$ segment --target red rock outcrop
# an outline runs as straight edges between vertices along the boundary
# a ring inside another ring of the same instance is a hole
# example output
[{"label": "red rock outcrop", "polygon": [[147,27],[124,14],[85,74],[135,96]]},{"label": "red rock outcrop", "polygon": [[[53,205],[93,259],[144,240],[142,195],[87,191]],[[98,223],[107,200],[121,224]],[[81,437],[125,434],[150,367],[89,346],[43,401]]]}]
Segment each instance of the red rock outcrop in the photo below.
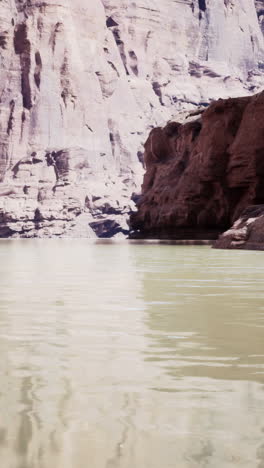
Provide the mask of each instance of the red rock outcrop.
[{"label": "red rock outcrop", "polygon": [[175,122],[170,122],[166,127],[152,130],[145,146],[145,158],[146,172],[142,189],[142,196],[138,204],[138,210],[131,218],[131,227],[135,235],[143,237],[178,238],[216,238],[219,233],[228,229],[248,205],[264,204],[264,92],[251,97],[237,98],[217,101],[208,107],[197,120],[190,121],[183,125]]},{"label": "red rock outcrop", "polygon": [[241,215],[238,220],[236,220],[231,229],[223,233],[214,244],[214,248],[229,249],[233,249],[264,250],[264,205],[257,205],[255,206],[249,206]]}]

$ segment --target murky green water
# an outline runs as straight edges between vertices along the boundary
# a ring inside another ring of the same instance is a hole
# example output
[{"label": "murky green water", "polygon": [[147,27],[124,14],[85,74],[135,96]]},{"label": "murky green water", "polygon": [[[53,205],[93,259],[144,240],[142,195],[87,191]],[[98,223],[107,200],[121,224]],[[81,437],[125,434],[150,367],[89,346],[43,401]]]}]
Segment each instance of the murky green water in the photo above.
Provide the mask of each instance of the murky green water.
[{"label": "murky green water", "polygon": [[237,467],[264,468],[264,253],[252,252],[215,251],[205,247],[187,247],[148,245],[97,245],[84,241],[32,241],[0,241],[0,466],[4,468],[188,468],[202,467],[221,468]]}]

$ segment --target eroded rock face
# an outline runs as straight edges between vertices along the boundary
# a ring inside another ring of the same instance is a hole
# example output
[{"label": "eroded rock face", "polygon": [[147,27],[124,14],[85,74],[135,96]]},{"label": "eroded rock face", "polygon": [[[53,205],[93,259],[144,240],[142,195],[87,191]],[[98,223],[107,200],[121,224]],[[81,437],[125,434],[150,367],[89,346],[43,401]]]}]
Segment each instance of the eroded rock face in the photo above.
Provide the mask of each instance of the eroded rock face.
[{"label": "eroded rock face", "polygon": [[171,122],[166,127],[152,130],[145,146],[146,173],[142,189],[142,196],[138,204],[138,212],[131,216],[131,226],[139,236],[174,238],[213,238],[226,229],[235,221],[246,207],[251,204],[264,204],[264,92],[252,97],[237,98],[217,101],[201,114],[200,119],[192,115],[186,124]]},{"label": "eroded rock face", "polygon": [[230,229],[221,235],[214,245],[215,248],[230,249],[238,249],[245,250],[243,249],[256,250],[264,250],[264,205],[258,205],[254,206],[249,206],[236,221]]},{"label": "eroded rock face", "polygon": [[1,0],[0,8],[0,236],[39,236],[62,235],[73,230],[77,236],[76,218],[85,212],[94,216],[89,207],[93,197],[101,196],[103,205],[107,202],[114,206],[119,203],[120,212],[127,214],[131,208],[129,200],[132,192],[136,190],[142,174],[142,143],[151,128],[171,119],[176,111],[200,105],[221,96],[249,94],[261,87],[263,74],[263,36],[261,30],[263,19],[262,1],[256,1],[256,9],[251,0],[232,1],[210,0],[163,1],[131,0],[69,0],[40,2],[36,0]]}]

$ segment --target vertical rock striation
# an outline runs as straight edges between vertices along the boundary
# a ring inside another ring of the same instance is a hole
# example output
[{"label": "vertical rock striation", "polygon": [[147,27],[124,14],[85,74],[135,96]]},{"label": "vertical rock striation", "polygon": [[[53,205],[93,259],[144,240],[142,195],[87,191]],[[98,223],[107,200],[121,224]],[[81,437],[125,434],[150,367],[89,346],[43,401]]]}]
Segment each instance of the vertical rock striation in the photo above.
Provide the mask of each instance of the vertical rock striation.
[{"label": "vertical rock striation", "polygon": [[261,88],[263,75],[263,2],[250,0],[213,0],[159,1],[131,0],[77,0],[71,1],[1,0],[0,8],[0,236],[40,236],[63,235],[72,229],[78,234],[78,217],[86,213],[88,222],[91,217],[121,216],[132,208],[129,195],[136,187],[141,178],[142,144],[146,134],[151,128],[172,118],[176,111],[209,103],[214,98],[254,93]]}]

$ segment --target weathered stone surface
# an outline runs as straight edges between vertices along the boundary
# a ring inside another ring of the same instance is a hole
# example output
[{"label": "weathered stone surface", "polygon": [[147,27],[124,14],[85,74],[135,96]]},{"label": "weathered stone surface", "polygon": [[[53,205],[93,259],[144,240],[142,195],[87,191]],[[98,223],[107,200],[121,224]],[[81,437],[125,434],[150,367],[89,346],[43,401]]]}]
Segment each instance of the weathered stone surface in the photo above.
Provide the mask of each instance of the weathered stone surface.
[{"label": "weathered stone surface", "polygon": [[138,236],[176,238],[213,238],[230,226],[249,204],[264,204],[264,92],[254,96],[217,101],[201,114],[200,119],[191,120],[184,125],[172,122],[163,128],[153,129],[145,145],[145,155],[146,173],[142,189],[142,196],[138,203],[138,212],[131,216],[131,227]]},{"label": "weathered stone surface", "polygon": [[89,224],[99,238],[127,237],[129,233],[129,228],[127,222],[121,217],[114,216],[116,217],[109,217],[100,219]]},{"label": "weathered stone surface", "polygon": [[[0,236],[38,236],[65,235],[77,222],[76,217],[90,211],[85,201],[96,189],[97,183],[102,188],[99,196],[109,198],[109,185],[113,196],[110,205],[124,202],[123,212],[132,191],[136,190],[141,177],[142,144],[151,127],[166,123],[177,111],[199,106],[219,97],[249,94],[262,87],[263,69],[263,36],[261,30],[263,19],[262,1],[245,0],[175,1],[119,0],[69,0],[40,2],[36,0],[0,0],[0,150]],[[130,183],[120,183],[119,174]]]},{"label": "weathered stone surface", "polygon": [[264,205],[258,205],[254,206],[249,206],[236,221],[230,229],[221,235],[214,245],[215,248],[230,249],[243,249],[256,250],[264,250]]}]

